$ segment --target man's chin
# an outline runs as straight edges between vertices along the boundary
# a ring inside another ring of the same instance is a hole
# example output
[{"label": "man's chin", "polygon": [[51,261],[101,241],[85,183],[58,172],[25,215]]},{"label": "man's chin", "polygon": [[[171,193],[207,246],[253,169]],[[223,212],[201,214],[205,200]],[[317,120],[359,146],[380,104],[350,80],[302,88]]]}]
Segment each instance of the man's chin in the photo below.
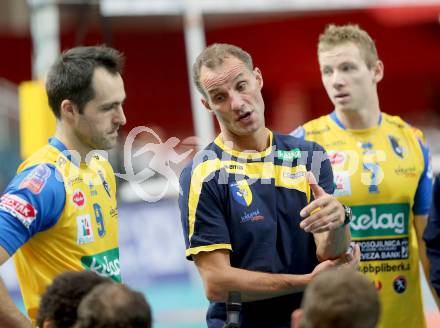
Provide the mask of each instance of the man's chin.
[{"label": "man's chin", "polygon": [[97,144],[94,146],[94,150],[97,150],[108,151],[112,149],[116,146],[116,142],[106,142],[104,143]]},{"label": "man's chin", "polygon": [[352,113],[358,111],[353,106],[345,105],[339,105],[335,107],[337,111],[339,111],[343,113]]}]

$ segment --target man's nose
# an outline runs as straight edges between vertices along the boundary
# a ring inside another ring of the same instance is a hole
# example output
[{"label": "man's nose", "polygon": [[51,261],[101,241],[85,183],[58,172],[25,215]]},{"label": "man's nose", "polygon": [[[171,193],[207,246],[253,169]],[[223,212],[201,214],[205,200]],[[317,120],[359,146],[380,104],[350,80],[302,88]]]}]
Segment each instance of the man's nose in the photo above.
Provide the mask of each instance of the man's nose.
[{"label": "man's nose", "polygon": [[242,95],[238,92],[235,91],[230,94],[230,98],[231,108],[233,110],[242,110],[245,103],[244,103]]},{"label": "man's nose", "polygon": [[332,86],[337,89],[338,89],[346,83],[345,78],[342,74],[336,71],[335,71],[332,77]]},{"label": "man's nose", "polygon": [[126,117],[124,112],[123,107],[121,104],[118,108],[114,119],[114,123],[116,123],[120,125],[120,126],[124,126],[126,123]]}]

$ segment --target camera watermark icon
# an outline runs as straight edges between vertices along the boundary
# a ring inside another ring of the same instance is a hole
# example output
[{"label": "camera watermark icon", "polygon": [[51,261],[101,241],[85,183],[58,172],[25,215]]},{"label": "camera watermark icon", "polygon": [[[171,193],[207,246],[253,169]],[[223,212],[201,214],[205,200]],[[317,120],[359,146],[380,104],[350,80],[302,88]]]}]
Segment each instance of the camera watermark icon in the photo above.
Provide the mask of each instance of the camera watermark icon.
[{"label": "camera watermark icon", "polygon": [[[171,163],[178,164],[184,161],[194,151],[191,149],[181,154],[175,152],[175,147],[180,143],[180,139],[176,137],[172,137],[163,142],[158,134],[150,128],[143,126],[139,126],[132,129],[129,133],[124,144],[123,156],[124,166],[126,173],[115,173],[116,176],[128,182],[130,186],[140,199],[149,202],[156,202],[162,199],[170,186],[175,189],[178,193],[181,193],[179,179],[171,166]],[[146,181],[152,178],[155,174],[159,174],[166,179],[161,192],[158,194],[150,194],[143,186]],[[135,173],[133,166],[132,158],[138,157],[147,153],[151,153],[151,159],[148,166],[139,172]],[[138,149],[132,155],[134,141],[138,135],[145,132],[153,136],[157,143],[150,142]]]}]

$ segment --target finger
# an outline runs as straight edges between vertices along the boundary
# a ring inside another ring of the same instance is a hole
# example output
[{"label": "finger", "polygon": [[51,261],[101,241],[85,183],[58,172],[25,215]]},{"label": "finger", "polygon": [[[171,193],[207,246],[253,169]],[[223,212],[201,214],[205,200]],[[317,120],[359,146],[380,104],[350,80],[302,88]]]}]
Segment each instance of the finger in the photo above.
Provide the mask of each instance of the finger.
[{"label": "finger", "polygon": [[325,225],[319,228],[312,230],[310,230],[311,234],[312,232],[313,234],[326,232],[332,230],[332,225],[330,224],[326,224],[328,225]]},{"label": "finger", "polygon": [[335,217],[330,218],[327,224],[323,223],[319,226],[318,227],[312,226],[308,228],[309,232],[314,233],[312,234],[319,233],[335,230],[341,226],[340,224],[337,216],[333,216]]},{"label": "finger", "polygon": [[301,222],[299,226],[307,232],[308,232],[312,229],[315,228],[315,229],[328,223],[327,219],[328,215],[328,213],[324,213],[323,214],[324,210],[320,210]]},{"label": "finger", "polygon": [[353,252],[351,256],[352,257],[350,261],[347,264],[348,267],[350,267],[355,270],[358,270],[360,258],[360,254],[361,254],[360,250],[359,245],[356,244],[353,249]]},{"label": "finger", "polygon": [[353,260],[353,256],[350,254],[344,254],[337,258],[338,259],[333,260],[336,265],[340,267],[340,266],[345,265],[349,263]]},{"label": "finger", "polygon": [[340,226],[339,217],[338,213],[331,213],[316,219],[309,224],[305,225],[303,229],[307,232],[316,233],[333,230]]},{"label": "finger", "polygon": [[356,242],[355,245],[354,245],[352,254],[353,256],[356,260],[356,262],[359,262],[360,260],[361,254],[360,247]]},{"label": "finger", "polygon": [[[308,208],[304,208],[300,213],[300,215],[305,215],[305,217],[300,224],[300,227],[303,228],[307,226],[324,217],[332,215],[332,219],[339,219],[339,215],[337,206],[332,206],[334,205],[326,206],[325,202],[324,204],[323,204],[318,202],[316,206],[320,205],[321,206],[315,208],[315,206],[313,206]],[[310,211],[310,215],[308,217],[308,211]]]},{"label": "finger", "polygon": [[[302,217],[306,217],[308,216],[317,209],[327,207],[332,201],[332,197],[328,194],[327,197],[323,197],[318,199],[316,199],[310,203],[301,210],[300,215]],[[337,205],[332,205],[335,206]]]},{"label": "finger", "polygon": [[326,194],[326,193],[319,185],[314,175],[311,171],[306,172],[307,180],[312,191],[314,198],[316,199]]}]

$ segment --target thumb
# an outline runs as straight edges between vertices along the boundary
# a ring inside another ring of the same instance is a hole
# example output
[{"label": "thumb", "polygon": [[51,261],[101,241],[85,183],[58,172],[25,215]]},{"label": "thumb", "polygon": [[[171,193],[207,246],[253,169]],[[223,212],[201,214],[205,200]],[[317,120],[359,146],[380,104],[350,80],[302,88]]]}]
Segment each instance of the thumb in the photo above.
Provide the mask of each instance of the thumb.
[{"label": "thumb", "polygon": [[306,174],[307,180],[312,191],[314,198],[316,199],[326,194],[326,193],[318,184],[316,179],[314,175],[311,171],[308,171]]}]

